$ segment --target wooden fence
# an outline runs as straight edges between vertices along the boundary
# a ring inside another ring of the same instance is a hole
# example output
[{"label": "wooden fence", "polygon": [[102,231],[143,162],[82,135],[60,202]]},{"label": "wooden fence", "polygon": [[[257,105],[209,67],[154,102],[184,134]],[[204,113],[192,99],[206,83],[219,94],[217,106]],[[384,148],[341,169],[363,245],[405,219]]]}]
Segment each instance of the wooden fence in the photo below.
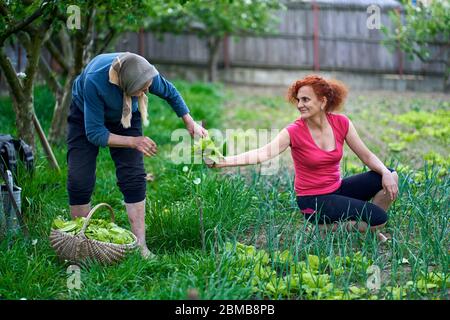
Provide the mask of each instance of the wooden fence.
[{"label": "wooden fence", "polygon": [[[382,44],[383,34],[379,29],[370,30],[366,25],[369,15],[367,2],[361,1],[361,5],[347,5],[303,3],[290,3],[286,11],[281,11],[277,14],[279,23],[272,33],[260,36],[227,37],[222,44],[220,60],[220,65],[226,67],[237,67],[279,69],[300,69],[399,74],[426,74],[443,75],[445,66],[439,62],[423,63],[418,60],[411,61],[402,53],[398,51],[391,52]],[[194,35],[186,34],[181,35],[165,34],[162,41],[153,34],[148,32],[125,34],[115,47],[119,51],[130,51],[142,54],[154,63],[181,65],[207,65],[207,49],[205,40],[198,38]],[[448,40],[446,46],[444,42],[431,45],[434,60],[449,54]],[[381,11],[381,25],[391,28],[393,27],[387,12],[396,8],[392,6],[382,6]]]},{"label": "wooden fence", "polygon": [[[263,68],[269,70],[301,70],[354,72],[364,74],[430,75],[442,77],[446,66],[441,62],[434,61],[448,59],[449,51],[449,40],[431,44],[433,59],[428,63],[423,63],[417,59],[411,61],[398,50],[391,52],[382,44],[383,34],[380,29],[369,29],[366,24],[370,14],[367,10],[370,4],[379,4],[380,9],[381,25],[389,28],[393,28],[387,11],[397,10],[403,14],[393,0],[370,0],[348,1],[322,0],[317,2],[292,2],[287,5],[287,9],[277,13],[278,23],[270,34],[256,36],[226,37],[221,45],[219,64],[221,68]],[[136,52],[144,56],[154,64],[206,67],[208,54],[205,40],[191,34],[175,35],[166,33],[162,40],[148,31],[138,33],[127,33],[119,37],[115,50]],[[26,61],[25,51],[18,48],[7,48],[8,54],[14,62],[17,70],[23,71]],[[6,81],[0,72],[0,91],[6,91]]]}]

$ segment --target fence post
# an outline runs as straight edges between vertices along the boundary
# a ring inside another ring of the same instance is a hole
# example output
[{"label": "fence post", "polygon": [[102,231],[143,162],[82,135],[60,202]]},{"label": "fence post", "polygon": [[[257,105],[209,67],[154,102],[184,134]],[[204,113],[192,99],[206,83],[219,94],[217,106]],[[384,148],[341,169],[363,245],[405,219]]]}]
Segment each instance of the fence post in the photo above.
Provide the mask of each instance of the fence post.
[{"label": "fence post", "polygon": [[141,56],[145,56],[144,39],[144,29],[142,28],[141,27],[138,33],[138,54]]},{"label": "fence post", "polygon": [[[403,54],[400,48],[398,41],[397,42],[397,50],[398,68],[398,73],[402,79],[403,76]],[[395,8],[395,11],[399,18],[401,22],[401,13],[399,9],[400,8]]]},{"label": "fence post", "polygon": [[316,2],[315,0],[312,2],[313,14],[313,33],[314,43],[313,47],[314,57],[314,71],[319,71],[320,69],[320,60],[319,39],[319,7]]},{"label": "fence post", "polygon": [[224,63],[224,67],[225,69],[229,69],[230,65],[229,52],[229,36],[227,33],[224,37],[223,44],[223,51]]}]

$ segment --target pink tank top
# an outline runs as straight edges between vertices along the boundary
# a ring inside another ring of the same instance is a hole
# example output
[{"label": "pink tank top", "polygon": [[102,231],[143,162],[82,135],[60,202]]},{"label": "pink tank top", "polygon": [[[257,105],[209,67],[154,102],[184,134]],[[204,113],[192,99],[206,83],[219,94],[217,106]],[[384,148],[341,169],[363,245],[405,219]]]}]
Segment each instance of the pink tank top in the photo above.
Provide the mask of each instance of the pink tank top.
[{"label": "pink tank top", "polygon": [[291,154],[294,162],[295,174],[294,186],[296,194],[300,196],[325,194],[334,192],[340,187],[342,180],[340,172],[340,163],[343,153],[343,144],[349,128],[349,119],[345,116],[341,114],[337,114],[327,113],[327,119],[332,128],[335,140],[335,149],[331,151],[323,151],[314,141],[308,127],[303,119],[299,118],[293,123],[286,127],[290,137]]}]

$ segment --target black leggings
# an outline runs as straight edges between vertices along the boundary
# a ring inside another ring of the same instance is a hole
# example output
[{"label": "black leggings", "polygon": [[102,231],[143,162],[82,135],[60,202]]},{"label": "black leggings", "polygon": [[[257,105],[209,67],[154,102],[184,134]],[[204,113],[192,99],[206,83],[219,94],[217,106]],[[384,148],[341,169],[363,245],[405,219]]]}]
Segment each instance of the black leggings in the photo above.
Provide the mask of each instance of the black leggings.
[{"label": "black leggings", "polygon": [[[89,203],[94,189],[96,178],[96,159],[99,151],[99,147],[94,145],[87,140],[84,123],[84,115],[73,102],[70,107],[70,112],[68,118],[68,132],[67,139],[68,149],[67,153],[68,171],[67,187],[70,205],[80,205]],[[124,197],[125,203],[135,203],[144,200],[146,195],[146,176],[143,159],[143,154],[135,149],[110,147],[109,150],[116,167],[117,184]],[[116,123],[104,123],[108,130],[112,133],[125,136],[142,136],[141,117],[139,111],[132,113],[131,127],[124,129],[120,122]]]},{"label": "black leggings", "polygon": [[[330,194],[307,196],[298,196],[297,201],[299,208],[307,220],[312,223],[325,224],[346,220],[363,221],[372,226],[377,226],[386,223],[388,217],[385,211],[381,208],[368,201],[376,195],[382,188],[382,176],[372,170],[361,174],[354,175],[350,177],[343,179],[340,188],[334,192]],[[388,168],[392,172],[395,170]]]}]

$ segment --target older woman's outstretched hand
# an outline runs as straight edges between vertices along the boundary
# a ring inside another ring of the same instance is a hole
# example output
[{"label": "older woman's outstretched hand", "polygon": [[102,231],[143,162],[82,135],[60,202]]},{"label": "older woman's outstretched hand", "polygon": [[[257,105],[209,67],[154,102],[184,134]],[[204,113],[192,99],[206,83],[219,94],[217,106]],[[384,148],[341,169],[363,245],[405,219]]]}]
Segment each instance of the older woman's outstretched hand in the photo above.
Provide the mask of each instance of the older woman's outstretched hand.
[{"label": "older woman's outstretched hand", "polygon": [[145,136],[141,136],[137,137],[133,137],[133,147],[144,154],[145,155],[149,157],[154,156],[157,152],[157,147],[155,142],[151,139]]},{"label": "older woman's outstretched hand", "polygon": [[208,131],[200,125],[194,122],[193,127],[188,127],[188,130],[191,136],[193,137],[198,136],[203,138],[208,136]]},{"label": "older woman's outstretched hand", "polygon": [[190,114],[187,114],[182,117],[185,124],[186,128],[191,136],[192,137],[201,137],[203,138],[208,136],[208,131],[200,125],[194,121]]}]

